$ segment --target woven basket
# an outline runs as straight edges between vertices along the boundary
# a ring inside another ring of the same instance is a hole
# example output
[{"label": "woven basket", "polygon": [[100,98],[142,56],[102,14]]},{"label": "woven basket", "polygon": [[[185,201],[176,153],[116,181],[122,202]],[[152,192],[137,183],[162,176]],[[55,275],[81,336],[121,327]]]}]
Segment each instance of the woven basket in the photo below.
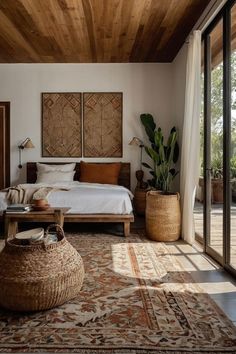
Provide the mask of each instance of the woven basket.
[{"label": "woven basket", "polygon": [[178,240],[180,236],[181,222],[180,204],[179,197],[179,193],[173,194],[163,194],[163,192],[153,191],[148,191],[146,197],[146,233],[149,238],[156,241],[174,241]]},{"label": "woven basket", "polygon": [[16,239],[11,240],[6,240],[5,246],[0,255],[0,305],[6,308],[17,311],[35,311],[48,309],[60,305],[69,300],[76,297],[82,285],[84,276],[84,270],[82,258],[73,246],[66,240],[63,229],[58,225],[51,225],[47,228],[46,235],[52,227],[56,227],[59,242],[48,245],[43,244],[24,246],[18,244]]}]

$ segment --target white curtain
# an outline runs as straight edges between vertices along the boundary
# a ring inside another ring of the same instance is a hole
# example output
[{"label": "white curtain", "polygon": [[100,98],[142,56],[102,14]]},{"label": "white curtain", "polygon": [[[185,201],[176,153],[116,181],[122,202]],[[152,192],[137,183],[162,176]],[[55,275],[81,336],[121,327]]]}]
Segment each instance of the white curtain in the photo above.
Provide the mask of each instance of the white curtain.
[{"label": "white curtain", "polygon": [[194,31],[190,38],[189,37],[187,60],[186,79],[185,102],[185,106],[183,130],[181,154],[180,183],[181,206],[182,210],[182,236],[184,240],[191,244],[193,243],[195,237],[193,212],[195,195],[195,191],[199,176],[199,153],[200,135],[199,128],[200,118],[201,96],[201,33],[200,31]]}]

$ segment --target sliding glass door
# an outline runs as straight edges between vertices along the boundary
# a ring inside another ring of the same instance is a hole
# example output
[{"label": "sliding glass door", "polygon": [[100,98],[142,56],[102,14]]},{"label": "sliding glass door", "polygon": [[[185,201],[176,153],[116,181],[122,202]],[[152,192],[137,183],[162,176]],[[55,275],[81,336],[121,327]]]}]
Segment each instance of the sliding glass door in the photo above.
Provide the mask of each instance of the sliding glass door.
[{"label": "sliding glass door", "polygon": [[[201,196],[201,203],[203,207],[195,205],[195,216],[196,234],[201,237],[200,215],[202,215],[203,238],[204,250],[232,273],[236,274],[236,0],[229,0],[216,18],[208,27],[203,35],[203,44],[202,67],[204,71],[204,118],[201,127],[201,150],[204,154],[201,159],[202,171],[198,189],[201,187],[201,193],[197,193]],[[198,215],[197,210],[201,211]]]},{"label": "sliding glass door", "polygon": [[230,266],[236,269],[236,4],[232,6],[230,14],[231,24],[231,33],[230,37],[231,43],[230,63],[231,71],[231,117],[230,146],[231,150],[230,159],[230,190],[231,194],[230,215],[230,231],[229,256],[229,260]]},{"label": "sliding glass door", "polygon": [[207,119],[206,131],[207,143],[205,147],[206,151],[205,176],[207,187],[207,200],[206,217],[207,227],[206,248],[208,253],[213,255],[218,260],[222,262],[223,252],[223,183],[224,179],[223,172],[223,21],[221,18],[211,31],[208,36],[206,57],[207,61],[206,65],[208,81],[207,85],[209,85],[207,101],[209,116]]}]

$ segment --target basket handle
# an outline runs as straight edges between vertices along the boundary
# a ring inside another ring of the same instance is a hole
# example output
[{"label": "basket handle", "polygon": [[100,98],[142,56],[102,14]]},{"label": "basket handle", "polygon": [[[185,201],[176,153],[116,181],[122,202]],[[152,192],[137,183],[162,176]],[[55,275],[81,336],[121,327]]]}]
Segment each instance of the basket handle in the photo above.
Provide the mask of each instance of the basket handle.
[{"label": "basket handle", "polygon": [[63,236],[65,236],[63,228],[58,224],[54,223],[56,224],[50,224],[47,228],[45,233],[45,237],[47,237],[48,234],[51,229],[55,228],[56,230],[58,229],[62,232]]},{"label": "basket handle", "polygon": [[[10,234],[7,230],[6,234],[4,231],[4,237],[5,245],[9,242],[7,241],[13,240],[15,237],[13,232],[11,233]],[[17,232],[17,231],[18,230],[14,231]],[[7,229],[8,231],[8,226]]]},{"label": "basket handle", "polygon": [[14,235],[10,234],[12,235],[8,235],[4,236],[5,246],[8,242],[9,241],[14,239]]},{"label": "basket handle", "polygon": [[63,229],[60,225],[55,223],[56,224],[50,224],[47,228],[45,234],[44,241],[43,245],[45,250],[46,251],[50,249],[51,248],[47,246],[51,246],[46,244],[46,240],[50,230],[54,228],[56,229],[56,233],[59,229],[60,231],[63,239],[64,238],[65,238],[64,230]]}]

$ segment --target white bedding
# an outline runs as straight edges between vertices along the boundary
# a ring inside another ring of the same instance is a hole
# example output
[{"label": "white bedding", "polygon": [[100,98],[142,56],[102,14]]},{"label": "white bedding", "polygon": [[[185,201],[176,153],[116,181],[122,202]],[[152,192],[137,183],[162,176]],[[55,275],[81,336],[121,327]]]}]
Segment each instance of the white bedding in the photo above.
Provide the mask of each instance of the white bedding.
[{"label": "white bedding", "polygon": [[[73,214],[130,214],[132,211],[132,205],[131,200],[133,196],[131,192],[123,186],[88,183],[73,181],[74,182],[60,183],[53,183],[47,184],[43,183],[37,184],[23,184],[20,186],[29,188],[44,187],[65,188],[70,190],[64,191],[58,190],[50,193],[47,199],[49,204],[53,207],[70,207],[68,213]],[[4,192],[0,192],[0,210],[5,210],[7,206],[6,193]]]}]

